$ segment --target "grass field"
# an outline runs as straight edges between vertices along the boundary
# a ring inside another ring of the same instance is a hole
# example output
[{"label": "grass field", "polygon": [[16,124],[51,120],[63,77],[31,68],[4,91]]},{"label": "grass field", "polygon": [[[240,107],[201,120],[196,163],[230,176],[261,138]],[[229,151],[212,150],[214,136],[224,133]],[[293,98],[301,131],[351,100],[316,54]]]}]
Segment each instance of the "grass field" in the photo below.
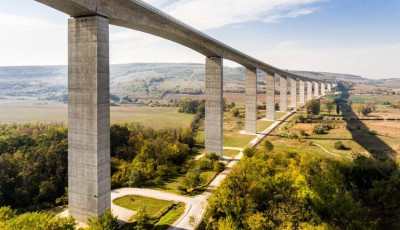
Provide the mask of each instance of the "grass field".
[{"label": "grass field", "polygon": [[182,194],[180,190],[178,188],[179,184],[179,180],[185,176],[185,174],[178,175],[167,177],[169,178],[163,178],[163,179],[162,183],[157,183],[157,184],[153,182],[152,181],[144,185],[144,187],[157,190],[164,191],[180,195],[190,196],[194,196],[202,193],[207,185],[214,179],[217,174],[215,171],[204,171],[199,175],[203,178],[204,178],[205,182],[202,186],[202,188],[200,188],[190,193],[186,194]]},{"label": "grass field", "polygon": [[223,151],[223,155],[226,157],[230,157],[233,158],[240,153],[240,151],[228,149],[224,149]]},{"label": "grass field", "polygon": [[[67,124],[68,108],[67,104],[56,102],[48,102],[33,100],[8,100],[6,101],[0,101],[0,123],[14,123],[35,122],[58,123],[62,123]],[[117,107],[110,107],[111,116],[111,123],[131,122],[132,121],[139,122],[145,126],[157,129],[164,128],[186,128],[190,126],[190,123],[194,115],[191,114],[179,113],[177,108],[173,107],[149,107],[127,106],[121,106]]]},{"label": "grass field", "polygon": [[[173,201],[162,200],[146,197],[134,195],[129,195],[114,200],[113,203],[117,205],[131,210],[138,211],[144,206],[146,214],[150,217],[150,224],[154,226],[154,228],[159,230],[163,229],[167,229],[172,224],[184,213],[185,204],[181,203],[175,204],[175,202]],[[132,225],[128,224],[123,229],[131,229]],[[133,216],[130,222],[134,224],[135,220],[135,216]]]},{"label": "grass field", "polygon": [[[382,158],[389,156],[400,160],[400,121],[376,120],[346,121],[340,120],[330,120],[330,117],[338,118],[351,116],[354,117],[353,113],[348,113],[328,116],[325,107],[322,112],[329,121],[324,121],[334,127],[325,134],[313,134],[313,127],[318,123],[301,123],[295,124],[293,118],[273,132],[272,137],[268,137],[275,143],[277,149],[299,149],[301,146],[301,151],[314,154],[324,155],[327,157],[332,157],[332,155],[325,152],[315,146],[311,145],[312,142],[320,145],[330,152],[347,158],[357,155],[364,155]],[[365,117],[360,117],[365,119],[388,118],[400,117],[400,110],[391,108],[389,106],[377,105],[376,111]],[[300,139],[293,139],[278,137],[284,133],[294,133],[299,135]],[[345,150],[338,150],[334,148],[334,144],[339,141],[342,142],[347,149]],[[299,134],[301,129],[309,135],[302,138]],[[368,132],[372,130],[377,132],[377,136]],[[304,113],[303,110],[298,113]]]}]

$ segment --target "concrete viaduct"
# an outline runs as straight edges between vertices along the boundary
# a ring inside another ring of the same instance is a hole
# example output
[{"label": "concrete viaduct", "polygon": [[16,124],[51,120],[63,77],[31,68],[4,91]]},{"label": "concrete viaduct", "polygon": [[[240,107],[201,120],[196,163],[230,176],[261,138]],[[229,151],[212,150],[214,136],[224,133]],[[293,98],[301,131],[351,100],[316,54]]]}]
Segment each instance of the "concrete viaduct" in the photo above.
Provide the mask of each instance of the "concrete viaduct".
[{"label": "concrete viaduct", "polygon": [[[109,98],[109,24],[120,26],[144,32],[170,40],[197,51],[205,56],[206,75],[205,80],[206,104],[205,151],[209,153],[214,152],[223,157],[223,59],[227,59],[243,65],[246,69],[245,132],[253,134],[257,132],[257,69],[267,73],[266,114],[266,119],[275,120],[275,77],[280,76],[280,110],[287,112],[287,81],[291,86],[291,107],[297,107],[297,102],[302,103],[311,99],[314,85],[314,97],[325,93],[325,86],[330,92],[332,83],[319,79],[313,79],[297,75],[274,67],[236,50],[179,21],[142,1],[132,0],[35,0],[72,16],[68,21],[68,92],[69,96],[68,109],[68,176],[69,198],[69,214],[74,216],[78,221],[86,221],[87,217],[95,216],[110,208],[110,121]],[[299,100],[297,96],[297,88],[299,88]]]}]

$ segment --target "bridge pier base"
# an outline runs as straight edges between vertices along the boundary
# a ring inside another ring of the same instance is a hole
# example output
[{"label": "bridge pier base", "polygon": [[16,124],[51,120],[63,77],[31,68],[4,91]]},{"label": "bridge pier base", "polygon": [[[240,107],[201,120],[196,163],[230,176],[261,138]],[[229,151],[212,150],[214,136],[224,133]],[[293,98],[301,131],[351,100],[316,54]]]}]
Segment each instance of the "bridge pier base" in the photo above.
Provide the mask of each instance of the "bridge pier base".
[{"label": "bridge pier base", "polygon": [[207,57],[206,60],[206,68],[205,85],[206,97],[205,120],[205,153],[215,153],[223,159],[223,59],[219,57]]},{"label": "bridge pier base", "polygon": [[275,119],[275,74],[273,73],[267,73],[266,92],[266,120],[269,120],[274,121]]},{"label": "bridge pier base", "polygon": [[86,222],[88,217],[97,216],[110,207],[111,192],[110,146],[110,122],[109,99],[109,20],[98,16],[88,16],[90,17],[70,18],[68,22],[68,91],[69,98],[68,103],[68,203],[69,214],[73,216],[79,221]]},{"label": "bridge pier base", "polygon": [[300,79],[299,82],[300,82],[299,87],[300,95],[299,95],[300,97],[299,102],[304,104],[305,102],[305,84],[304,80]]},{"label": "bridge pier base", "polygon": [[321,95],[325,95],[325,83],[322,82],[321,85]]},{"label": "bridge pier base", "polygon": [[312,82],[308,81],[307,82],[307,100],[312,100]]},{"label": "bridge pier base", "polygon": [[287,112],[287,78],[284,76],[280,76],[280,111],[283,112]]},{"label": "bridge pier base", "polygon": [[246,92],[245,113],[245,132],[250,134],[254,134],[257,133],[257,71],[254,67],[254,69],[246,69]]},{"label": "bridge pier base", "polygon": [[294,78],[290,78],[291,86],[291,107],[296,108],[297,106],[297,80]]},{"label": "bridge pier base", "polygon": [[332,86],[331,83],[328,83],[328,92],[332,92],[331,91]]}]

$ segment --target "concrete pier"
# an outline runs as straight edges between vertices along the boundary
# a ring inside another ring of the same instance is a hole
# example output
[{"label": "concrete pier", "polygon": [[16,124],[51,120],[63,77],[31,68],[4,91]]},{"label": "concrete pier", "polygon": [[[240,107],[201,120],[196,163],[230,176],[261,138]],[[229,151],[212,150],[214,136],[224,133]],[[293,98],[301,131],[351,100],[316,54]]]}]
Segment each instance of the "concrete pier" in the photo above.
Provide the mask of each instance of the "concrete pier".
[{"label": "concrete pier", "polygon": [[328,83],[328,91],[331,92],[332,84],[330,83]]},{"label": "concrete pier", "polygon": [[321,84],[321,95],[325,95],[325,84],[323,81]]},{"label": "concrete pier", "polygon": [[257,133],[257,71],[254,67],[253,69],[246,69],[246,92],[245,113],[245,132],[254,134]]},{"label": "concrete pier", "polygon": [[314,82],[314,96],[318,97],[319,95],[319,84],[318,86],[319,83],[318,82]]},{"label": "concrete pier", "polygon": [[275,74],[273,73],[267,73],[267,77],[266,94],[266,120],[275,120]]},{"label": "concrete pier", "polygon": [[300,95],[299,102],[301,103],[305,103],[305,85],[304,80],[300,79],[299,82],[299,92],[300,90],[299,97]]},{"label": "concrete pier", "polygon": [[110,145],[109,78],[109,22],[107,18],[96,16],[88,16],[90,17],[70,18],[68,22],[68,108],[68,205],[69,214],[79,221],[86,222],[88,217],[97,216],[110,207],[111,203],[111,192]]},{"label": "concrete pier", "polygon": [[205,153],[215,153],[223,159],[223,59],[219,57],[207,57],[206,60],[206,68],[205,85],[206,97],[205,120]]},{"label": "concrete pier", "polygon": [[312,83],[311,81],[307,81],[307,100],[312,100]]},{"label": "concrete pier", "polygon": [[280,76],[280,111],[283,112],[287,112],[287,78],[284,76]]},{"label": "concrete pier", "polygon": [[294,78],[290,78],[291,88],[291,107],[296,108],[297,106],[297,80]]}]

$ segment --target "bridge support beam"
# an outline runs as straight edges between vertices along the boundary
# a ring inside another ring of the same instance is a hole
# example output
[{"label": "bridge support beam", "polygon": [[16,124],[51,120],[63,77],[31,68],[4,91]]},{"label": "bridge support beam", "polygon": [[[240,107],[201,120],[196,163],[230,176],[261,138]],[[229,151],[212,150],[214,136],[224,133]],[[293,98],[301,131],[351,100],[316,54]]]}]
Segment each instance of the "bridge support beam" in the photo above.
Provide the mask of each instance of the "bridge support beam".
[{"label": "bridge support beam", "polygon": [[299,102],[301,103],[305,103],[305,84],[304,80],[300,79],[299,82],[300,83],[299,86],[300,94],[299,92],[300,96],[299,94],[300,97]]},{"label": "bridge support beam", "polygon": [[325,84],[323,81],[321,84],[321,95],[325,95]]},{"label": "bridge support beam", "polygon": [[245,115],[245,132],[253,134],[257,133],[257,71],[254,67],[253,69],[246,69],[246,94]]},{"label": "bridge support beam", "polygon": [[287,112],[287,77],[285,76],[280,76],[280,111],[283,112]]},{"label": "bridge support beam", "polygon": [[291,107],[296,108],[297,106],[297,80],[294,78],[290,78],[291,86]]},{"label": "bridge support beam", "polygon": [[328,91],[331,92],[332,84],[330,83],[328,83]]},{"label": "bridge support beam", "polygon": [[314,82],[314,96],[317,97],[319,96],[319,83],[318,82]]},{"label": "bridge support beam", "polygon": [[110,166],[110,122],[109,99],[109,23],[108,19],[97,16],[70,18],[68,22],[68,91],[69,98],[68,103],[68,199],[69,214],[73,216],[79,221],[86,222],[88,217],[97,216],[110,207],[111,203]]},{"label": "bridge support beam", "polygon": [[223,159],[223,59],[219,57],[207,57],[206,60],[206,66],[205,89],[206,93],[205,124],[205,153],[215,153]]},{"label": "bridge support beam", "polygon": [[312,100],[312,83],[311,81],[307,81],[307,100]]},{"label": "bridge support beam", "polygon": [[267,73],[266,94],[266,120],[271,120],[271,121],[275,120],[275,74],[273,73]]}]

